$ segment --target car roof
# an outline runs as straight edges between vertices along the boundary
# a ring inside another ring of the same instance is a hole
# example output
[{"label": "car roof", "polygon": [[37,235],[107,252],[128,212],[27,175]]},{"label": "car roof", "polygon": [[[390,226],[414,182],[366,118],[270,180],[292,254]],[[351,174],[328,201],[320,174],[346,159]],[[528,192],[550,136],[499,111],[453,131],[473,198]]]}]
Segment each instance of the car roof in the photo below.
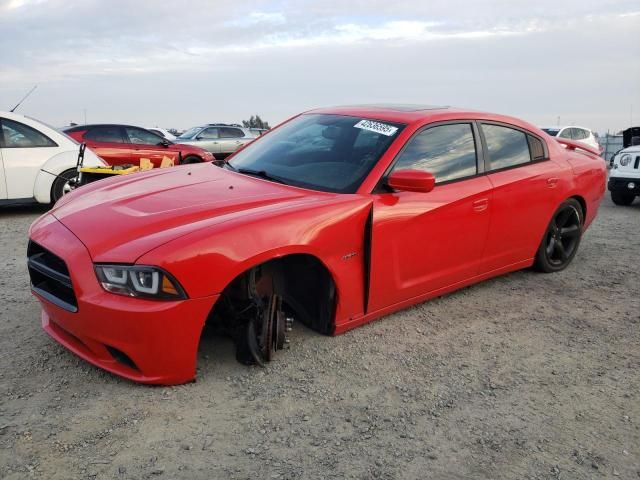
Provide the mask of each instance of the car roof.
[{"label": "car roof", "polygon": [[140,128],[146,130],[147,128],[134,125],[123,124],[107,123],[101,123],[99,124],[93,124],[77,125],[66,127],[62,130],[66,132],[69,131],[78,131],[90,128],[99,127],[123,127]]},{"label": "car roof", "polygon": [[22,123],[35,129],[46,135],[60,145],[65,144],[71,148],[77,148],[77,142],[65,134],[59,129],[51,126],[35,118],[20,113],[12,112],[0,111],[0,117]]},{"label": "car roof", "polygon": [[373,104],[369,105],[361,105],[339,106],[309,110],[302,114],[330,114],[351,116],[404,124],[423,123],[430,123],[439,121],[460,120],[471,120],[475,119],[487,121],[502,122],[523,128],[533,132],[539,131],[538,127],[517,118],[504,115],[448,106],[393,104]]},{"label": "car roof", "polygon": [[542,126],[539,128],[544,129],[557,130],[561,130],[565,128],[578,128],[590,131],[592,130],[586,127],[574,125],[564,125],[562,126]]}]

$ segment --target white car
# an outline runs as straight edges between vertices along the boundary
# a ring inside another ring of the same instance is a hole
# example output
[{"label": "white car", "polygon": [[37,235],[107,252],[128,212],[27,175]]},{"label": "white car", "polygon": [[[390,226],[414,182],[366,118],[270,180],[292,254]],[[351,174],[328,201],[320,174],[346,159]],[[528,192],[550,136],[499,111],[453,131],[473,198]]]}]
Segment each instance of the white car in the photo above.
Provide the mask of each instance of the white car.
[{"label": "white car", "polygon": [[574,126],[566,126],[562,127],[541,127],[541,129],[551,136],[561,138],[578,141],[597,149],[601,149],[601,147],[592,131],[584,127]]},{"label": "white car", "polygon": [[168,130],[157,127],[145,127],[145,129],[162,137],[163,137],[168,140],[173,142],[175,141],[177,137],[170,133]]},{"label": "white car", "polygon": [[640,145],[634,145],[623,149],[615,155],[609,177],[608,188],[611,193],[612,201],[617,205],[629,205],[634,202],[635,197],[640,195]]},{"label": "white car", "polygon": [[[18,114],[0,111],[0,205],[31,203],[35,202],[45,204],[54,203],[63,195],[71,190],[70,180],[74,179],[77,175],[76,167],[79,150],[79,143],[53,128],[31,118]],[[101,166],[106,164],[88,148],[85,152],[84,166]]]}]

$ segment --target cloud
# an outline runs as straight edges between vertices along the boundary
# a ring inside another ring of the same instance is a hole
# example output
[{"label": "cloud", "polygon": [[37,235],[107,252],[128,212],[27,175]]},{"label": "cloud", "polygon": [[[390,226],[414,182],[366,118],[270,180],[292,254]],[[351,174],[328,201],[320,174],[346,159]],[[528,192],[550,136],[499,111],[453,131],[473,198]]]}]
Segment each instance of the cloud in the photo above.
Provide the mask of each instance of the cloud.
[{"label": "cloud", "polygon": [[228,21],[224,24],[233,27],[241,27],[246,28],[254,26],[258,24],[262,24],[281,25],[286,23],[286,16],[281,12],[250,12],[248,15]]},{"label": "cloud", "polygon": [[34,105],[33,113],[57,124],[81,103],[101,119],[140,119],[140,123],[161,124],[165,116],[169,125],[188,127],[199,119],[239,121],[238,115],[267,112],[273,122],[305,108],[326,104],[389,101],[444,103],[496,110],[553,122],[557,116],[569,111],[577,123],[583,117],[594,124],[600,114],[601,125],[628,122],[627,104],[634,103],[640,112],[640,66],[630,60],[629,46],[640,42],[637,1],[619,0],[595,3],[579,0],[526,2],[437,0],[353,1],[298,2],[287,0],[241,2],[192,0],[179,5],[149,0],[72,1],[0,0],[0,42],[4,56],[0,66],[0,105],[11,103],[26,87],[38,82],[41,86],[25,106]]}]

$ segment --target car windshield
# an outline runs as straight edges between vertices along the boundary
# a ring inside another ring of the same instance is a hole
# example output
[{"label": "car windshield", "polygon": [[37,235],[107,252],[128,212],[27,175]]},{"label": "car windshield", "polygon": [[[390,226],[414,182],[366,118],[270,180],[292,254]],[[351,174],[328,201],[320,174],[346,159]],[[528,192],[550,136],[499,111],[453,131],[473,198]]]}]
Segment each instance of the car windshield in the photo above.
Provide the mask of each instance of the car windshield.
[{"label": "car windshield", "polygon": [[542,130],[551,136],[557,136],[560,130],[561,129],[555,128],[542,128]]},{"label": "car windshield", "polygon": [[354,193],[371,170],[405,125],[396,123],[378,121],[349,116],[325,114],[304,114],[261,137],[233,156],[228,163],[231,169],[296,186],[329,192]]},{"label": "car windshield", "polygon": [[198,133],[202,128],[203,127],[194,127],[190,129],[189,129],[176,138],[180,139],[190,139]]}]

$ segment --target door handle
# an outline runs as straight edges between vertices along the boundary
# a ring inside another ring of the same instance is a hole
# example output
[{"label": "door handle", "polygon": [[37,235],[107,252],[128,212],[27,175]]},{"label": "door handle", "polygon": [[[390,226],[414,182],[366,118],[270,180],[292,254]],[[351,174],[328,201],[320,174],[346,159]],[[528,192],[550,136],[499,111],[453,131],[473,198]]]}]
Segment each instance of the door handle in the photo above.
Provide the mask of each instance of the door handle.
[{"label": "door handle", "polygon": [[472,205],[474,210],[478,212],[480,212],[486,210],[488,206],[488,199],[484,198],[485,199],[480,199],[473,202]]},{"label": "door handle", "polygon": [[555,188],[557,185],[559,179],[557,178],[550,178],[548,179],[547,180],[548,188]]}]

